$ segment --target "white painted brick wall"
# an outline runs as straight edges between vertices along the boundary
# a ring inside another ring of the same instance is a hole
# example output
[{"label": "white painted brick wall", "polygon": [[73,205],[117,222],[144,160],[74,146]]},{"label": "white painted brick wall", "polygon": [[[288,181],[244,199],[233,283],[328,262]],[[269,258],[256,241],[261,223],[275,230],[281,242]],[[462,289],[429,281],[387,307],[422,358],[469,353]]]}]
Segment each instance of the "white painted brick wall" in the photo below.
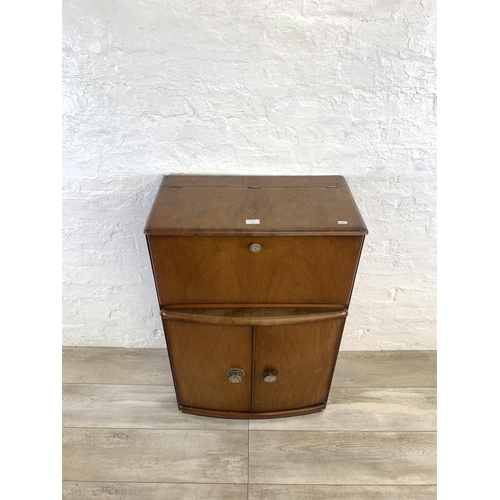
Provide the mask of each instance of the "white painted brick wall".
[{"label": "white painted brick wall", "polygon": [[342,349],[434,349],[436,308],[436,9],[435,0],[243,0],[237,1],[63,0],[64,135],[63,140],[63,240],[64,244],[63,345],[161,347],[164,343],[143,227],[163,173],[324,175],[337,174],[347,178],[370,231],[366,241],[343,341]]}]

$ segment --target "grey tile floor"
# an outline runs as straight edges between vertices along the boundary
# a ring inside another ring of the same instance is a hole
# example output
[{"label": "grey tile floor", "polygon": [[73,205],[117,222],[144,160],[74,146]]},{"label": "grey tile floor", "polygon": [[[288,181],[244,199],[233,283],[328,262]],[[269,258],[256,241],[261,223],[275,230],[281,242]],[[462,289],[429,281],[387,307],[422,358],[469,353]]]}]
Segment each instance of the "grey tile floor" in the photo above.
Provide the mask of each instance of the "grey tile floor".
[{"label": "grey tile floor", "polygon": [[251,421],[218,419],[188,415],[178,411],[166,351],[162,349],[63,348],[63,500],[104,499],[171,499],[292,500],[299,499],[420,500],[436,498],[436,351],[372,351],[340,353],[327,408],[321,413],[289,418]]}]

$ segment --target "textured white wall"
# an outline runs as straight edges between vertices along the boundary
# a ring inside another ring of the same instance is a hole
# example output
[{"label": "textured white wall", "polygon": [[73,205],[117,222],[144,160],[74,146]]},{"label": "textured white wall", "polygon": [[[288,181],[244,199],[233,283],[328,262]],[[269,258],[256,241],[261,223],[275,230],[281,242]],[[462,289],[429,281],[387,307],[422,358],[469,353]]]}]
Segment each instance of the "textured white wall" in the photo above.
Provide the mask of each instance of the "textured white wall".
[{"label": "textured white wall", "polygon": [[345,175],[369,228],[342,345],[342,349],[435,349],[436,165],[436,0],[241,0],[237,1],[63,0],[64,127],[63,146],[63,228],[64,234],[63,345],[161,347],[164,343],[143,227],[163,173]]}]

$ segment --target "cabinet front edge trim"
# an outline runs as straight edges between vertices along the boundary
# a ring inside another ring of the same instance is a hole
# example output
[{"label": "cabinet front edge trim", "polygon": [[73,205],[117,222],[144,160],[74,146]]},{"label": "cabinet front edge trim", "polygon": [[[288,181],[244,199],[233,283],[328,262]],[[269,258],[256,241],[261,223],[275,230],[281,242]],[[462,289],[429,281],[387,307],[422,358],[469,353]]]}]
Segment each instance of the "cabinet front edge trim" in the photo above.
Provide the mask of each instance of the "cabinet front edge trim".
[{"label": "cabinet front edge trim", "polygon": [[[274,316],[260,316],[256,315],[252,316],[230,316],[222,314],[194,313],[188,312],[184,310],[162,309],[160,314],[163,319],[205,324],[232,325],[265,326],[280,325],[299,324],[334,319],[345,318],[348,314],[347,309],[316,312],[309,312],[302,314],[282,314]],[[227,308],[225,313],[230,314],[231,309],[235,310],[240,308]]]},{"label": "cabinet front edge trim", "polygon": [[179,405],[179,410],[185,413],[218,418],[249,419],[265,419],[287,417],[302,415],[319,412],[325,409],[326,405],[325,403],[315,405],[301,408],[278,411],[260,412],[239,412],[207,409],[197,408]]}]

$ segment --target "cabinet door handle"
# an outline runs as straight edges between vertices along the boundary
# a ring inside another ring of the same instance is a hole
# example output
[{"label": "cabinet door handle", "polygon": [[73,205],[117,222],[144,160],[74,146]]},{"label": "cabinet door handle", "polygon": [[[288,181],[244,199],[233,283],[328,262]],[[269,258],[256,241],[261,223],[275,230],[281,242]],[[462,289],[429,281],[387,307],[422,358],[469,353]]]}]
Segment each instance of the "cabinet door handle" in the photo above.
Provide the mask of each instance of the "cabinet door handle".
[{"label": "cabinet door handle", "polygon": [[227,371],[227,374],[230,382],[233,383],[237,383],[241,382],[244,375],[245,375],[243,370],[236,368],[232,368]]},{"label": "cabinet door handle", "polygon": [[254,253],[258,253],[261,249],[261,245],[257,243],[254,243],[250,245],[250,250]]},{"label": "cabinet door handle", "polygon": [[278,373],[278,370],[274,369],[265,369],[262,373],[263,379],[264,377],[264,382],[270,383],[276,381]]}]

